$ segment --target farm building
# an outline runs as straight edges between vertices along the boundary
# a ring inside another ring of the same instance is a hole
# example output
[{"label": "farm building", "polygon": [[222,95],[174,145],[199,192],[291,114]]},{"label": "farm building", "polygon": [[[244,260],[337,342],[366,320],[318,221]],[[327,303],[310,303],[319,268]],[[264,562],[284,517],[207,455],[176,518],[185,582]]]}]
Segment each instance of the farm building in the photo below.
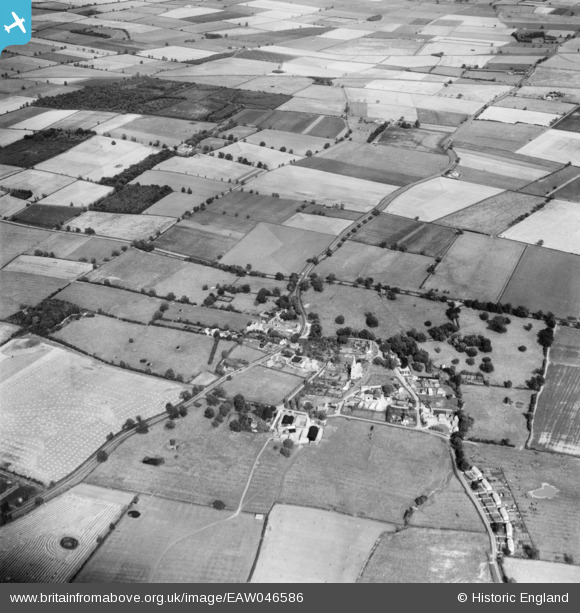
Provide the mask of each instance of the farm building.
[{"label": "farm building", "polygon": [[288,409],[281,409],[275,418],[271,428],[282,441],[290,440],[295,444],[301,445],[312,443],[318,443],[322,439],[323,429],[319,420],[313,420],[305,413]]}]

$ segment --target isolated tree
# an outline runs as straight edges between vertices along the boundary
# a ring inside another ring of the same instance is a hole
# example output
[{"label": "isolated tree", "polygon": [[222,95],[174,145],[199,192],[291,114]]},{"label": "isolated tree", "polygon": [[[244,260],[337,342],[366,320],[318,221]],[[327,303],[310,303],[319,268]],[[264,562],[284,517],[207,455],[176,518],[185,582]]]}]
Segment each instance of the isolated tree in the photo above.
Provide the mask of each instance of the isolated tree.
[{"label": "isolated tree", "polygon": [[108,455],[106,451],[101,449],[97,452],[96,457],[97,461],[102,463],[108,460]]}]

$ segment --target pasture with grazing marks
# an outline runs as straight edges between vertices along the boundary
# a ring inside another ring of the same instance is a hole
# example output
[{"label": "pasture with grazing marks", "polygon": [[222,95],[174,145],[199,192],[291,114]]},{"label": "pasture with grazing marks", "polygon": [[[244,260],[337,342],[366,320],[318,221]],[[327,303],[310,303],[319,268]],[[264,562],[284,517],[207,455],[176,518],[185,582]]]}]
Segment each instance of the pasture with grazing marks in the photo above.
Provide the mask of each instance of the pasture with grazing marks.
[{"label": "pasture with grazing marks", "polygon": [[231,396],[241,394],[250,401],[275,405],[280,404],[284,398],[297,388],[304,380],[300,377],[295,375],[258,365],[238,375],[223,385],[224,390]]},{"label": "pasture with grazing marks", "polygon": [[[228,426],[228,418],[216,429],[211,424],[211,420],[204,417],[203,410],[191,407],[186,417],[175,421],[176,427],[168,431],[162,423],[152,426],[146,436],[133,436],[112,452],[107,462],[100,464],[88,478],[89,483],[104,484],[124,490],[209,506],[216,500],[222,500],[226,506],[226,512],[237,509],[255,460],[266,440],[266,436],[247,433],[233,433]],[[141,461],[146,457],[162,457],[165,461],[161,466],[150,466]],[[169,439],[176,439],[177,449],[169,449]]]},{"label": "pasture with grazing marks", "polygon": [[[277,504],[269,514],[264,539],[252,578],[252,583],[327,583],[355,583],[377,539],[385,533],[392,533],[396,529],[393,525],[366,519],[351,517],[318,509]],[[305,556],[304,547],[307,542],[309,554]]]},{"label": "pasture with grazing marks", "polygon": [[[201,371],[211,369],[208,360],[214,341],[213,337],[156,326],[146,326],[97,315],[96,317],[71,321],[66,327],[52,335],[55,339],[63,341],[107,362],[117,364],[123,362],[133,368],[144,370],[149,369],[153,372],[163,376],[169,368],[188,381]],[[233,346],[231,342],[220,340],[218,351],[230,350]]]},{"label": "pasture with grazing marks", "polygon": [[489,537],[485,534],[475,534],[467,532],[418,528],[413,527],[394,534],[384,534],[366,566],[360,581],[366,583],[490,583],[491,579],[487,562],[486,552],[489,548]]},{"label": "pasture with grazing marks", "polygon": [[88,228],[93,229],[97,235],[128,240],[144,239],[166,230],[176,222],[176,218],[151,215],[139,215],[119,214],[94,211],[88,211],[69,224],[73,231],[78,228],[82,233]]},{"label": "pasture with grazing marks", "polygon": [[[322,443],[302,449],[287,473],[279,501],[288,504],[309,505],[355,516],[376,519],[402,525],[404,514],[418,496],[428,495],[435,490],[444,490],[455,478],[452,473],[451,460],[445,441],[426,434],[385,426],[375,426],[371,437],[368,423],[348,421],[342,418],[328,420]],[[481,522],[470,500],[464,495],[462,503],[456,505],[453,512],[439,518],[437,528],[450,528],[458,521],[472,523],[475,530],[480,530]]]},{"label": "pasture with grazing marks", "polygon": [[4,425],[1,432],[0,459],[17,472],[44,482],[57,481],[71,472],[105,442],[107,434],[120,431],[125,420],[139,415],[145,419],[164,410],[166,402],[177,400],[184,386],[174,382],[149,377],[104,365],[90,358],[35,337],[15,339],[1,348],[2,378],[0,389],[3,399],[1,412]]},{"label": "pasture with grazing marks", "polygon": [[[451,298],[466,298],[493,301],[498,301],[525,248],[522,244],[493,237],[489,237],[473,233],[466,233],[458,237],[456,241],[424,285],[426,289],[437,289],[448,292]],[[512,302],[512,304],[530,306],[525,302]]]},{"label": "pasture with grazing marks", "polygon": [[[161,582],[182,583],[243,583],[247,581],[259,546],[263,521],[256,521],[253,515],[243,513],[230,520],[231,512],[227,510],[222,511],[158,497],[140,496],[138,501],[134,504],[76,577],[74,582],[89,583],[157,583]],[[137,513],[141,514],[135,518],[130,515]]]},{"label": "pasture with grazing marks", "polygon": [[[100,539],[105,537],[133,498],[130,493],[109,490],[99,487],[81,484],[4,527],[2,531],[2,547],[0,551],[0,582],[39,583],[65,583],[71,580],[98,545]],[[61,543],[64,536],[77,541],[76,547],[66,547]]]}]

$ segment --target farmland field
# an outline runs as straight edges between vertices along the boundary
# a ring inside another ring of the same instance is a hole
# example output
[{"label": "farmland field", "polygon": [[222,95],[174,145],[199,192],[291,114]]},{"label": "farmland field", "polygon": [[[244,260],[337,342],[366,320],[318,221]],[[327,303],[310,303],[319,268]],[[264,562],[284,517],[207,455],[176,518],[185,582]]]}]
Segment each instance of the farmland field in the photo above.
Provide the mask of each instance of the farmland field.
[{"label": "farmland field", "polygon": [[7,219],[22,210],[27,206],[28,202],[19,198],[14,197],[8,194],[4,194],[6,195],[0,196],[0,219]]},{"label": "farmland field", "polygon": [[488,568],[486,551],[490,548],[487,535],[467,532],[418,528],[413,527],[395,534],[384,534],[380,540],[378,546],[373,552],[360,580],[364,583],[490,583],[491,579]]},{"label": "farmland field", "polygon": [[564,317],[571,316],[580,317],[580,256],[528,245],[501,297],[503,303],[510,302],[515,305],[525,305],[533,311],[540,309],[546,312],[551,311],[558,316]]},{"label": "farmland field", "polygon": [[282,224],[289,227],[338,236],[343,231],[351,225],[352,221],[333,217],[310,215],[306,213],[296,213]]},{"label": "farmland field", "polygon": [[163,411],[167,401],[176,401],[183,386],[177,383],[132,373],[104,365],[92,359],[34,337],[14,339],[0,349],[0,359],[3,365],[1,386],[3,427],[0,436],[2,440],[0,458],[14,471],[47,483],[52,480],[58,480],[67,475],[104,443],[107,433],[119,431],[127,418],[141,415],[144,419]]},{"label": "farmland field", "polygon": [[198,322],[202,325],[212,328],[217,327],[227,330],[229,329],[241,332],[245,330],[249,323],[259,321],[256,316],[245,313],[240,313],[224,310],[217,308],[208,308],[176,303],[169,303],[169,308],[163,314],[163,319],[168,321],[187,322],[194,324]]},{"label": "farmland field", "polygon": [[233,378],[233,380],[225,383],[223,387],[229,395],[233,396],[237,394],[241,394],[246,398],[251,401],[275,405],[280,404],[284,398],[303,382],[302,378],[295,375],[271,369],[258,365]]},{"label": "farmland field", "polygon": [[198,206],[207,199],[226,192],[228,188],[225,183],[211,179],[176,172],[156,170],[148,170],[139,176],[131,182],[132,184],[169,186],[176,192],[180,192],[184,189],[187,190],[191,189],[193,194],[188,196],[191,200],[191,204],[188,208],[192,210],[194,206]]},{"label": "farmland field", "polygon": [[[437,267],[436,271],[427,281],[425,285],[426,289],[433,288],[448,292],[451,297],[498,301],[524,250],[525,246],[518,243],[471,233],[465,233],[458,238]],[[513,302],[517,305],[522,304],[529,306],[525,301]]]},{"label": "farmland field", "polygon": [[273,274],[280,272],[287,274],[300,271],[308,258],[319,255],[334,239],[331,235],[266,223],[260,223],[227,253],[221,261],[226,264],[246,265],[250,264],[257,271]]},{"label": "farmland field", "polygon": [[[152,372],[162,375],[171,369],[187,381],[203,370],[213,370],[214,366],[208,365],[208,360],[214,341],[213,337],[174,330],[156,326],[148,326],[120,321],[111,317],[97,316],[93,318],[84,318],[71,322],[64,328],[53,335],[55,339],[63,341],[107,362],[117,364],[123,362],[129,366],[145,371],[148,367]],[[218,351],[228,350],[234,345],[230,342],[221,340],[218,346]]]},{"label": "farmland field", "polygon": [[540,135],[531,142],[518,149],[516,153],[521,153],[527,155],[541,158],[565,164],[569,162],[577,166],[580,165],[580,133],[560,130],[550,130]]},{"label": "farmland field", "polygon": [[58,173],[63,171],[71,177],[80,177],[98,182],[102,178],[116,175],[133,164],[141,161],[149,155],[156,152],[152,148],[139,144],[121,140],[117,141],[101,136],[96,136],[60,155],[38,165],[38,170]]},{"label": "farmland field", "polygon": [[579,177],[561,188],[555,194],[558,198],[567,199],[573,200],[580,203],[580,175]]},{"label": "farmland field", "polygon": [[[580,558],[580,542],[576,528],[580,521],[580,510],[578,503],[577,475],[580,470],[580,459],[564,455],[512,449],[495,445],[465,445],[467,459],[481,469],[501,467],[523,518],[534,545],[539,551],[540,560],[562,562],[564,554],[569,554],[576,560]],[[543,483],[548,483],[559,491],[553,498],[533,498],[529,492],[541,488]]]},{"label": "farmland field", "polygon": [[544,247],[575,254],[580,255],[580,208],[577,203],[561,200],[551,200],[544,208],[502,233],[501,237],[530,244],[536,244],[541,240]]},{"label": "farmland field", "polygon": [[509,557],[505,557],[502,563],[506,576],[517,583],[571,583],[578,584],[580,581],[580,567],[573,565],[561,563],[546,562],[537,560],[528,560]]},{"label": "farmland field", "polygon": [[102,235],[111,238],[116,238],[129,240],[144,239],[166,230],[176,222],[175,218],[150,215],[137,215],[108,213],[96,211],[88,211],[70,223],[71,231],[79,228],[81,232],[88,228],[92,228],[97,235]]},{"label": "farmland field", "polygon": [[20,310],[21,305],[33,306],[37,304],[54,293],[66,286],[70,281],[62,278],[43,276],[19,272],[9,272],[4,270],[0,270],[0,285],[2,288],[0,295],[0,319],[4,319]]},{"label": "farmland field", "polygon": [[4,322],[0,322],[0,345],[6,343],[11,337],[14,334],[21,328],[16,325]]},{"label": "farmland field", "polygon": [[310,134],[304,135],[276,130],[266,129],[251,135],[245,139],[249,144],[260,145],[263,141],[268,149],[280,150],[281,147],[286,147],[288,152],[293,151],[293,153],[300,156],[304,156],[309,149],[314,153],[323,150],[324,146],[333,142],[328,139],[322,138]]},{"label": "farmland field", "polygon": [[116,528],[75,578],[75,582],[88,583],[155,583],[159,582],[184,583],[214,583],[218,582],[243,583],[248,579],[259,545],[263,522],[255,520],[253,515],[243,513],[228,521],[232,513],[158,497],[140,496],[138,502],[131,506],[131,512],[141,513],[136,519],[126,513]]},{"label": "farmland field", "polygon": [[353,282],[359,277],[371,277],[376,282],[385,283],[393,287],[413,288],[418,289],[428,276],[427,268],[434,263],[433,259],[420,255],[389,250],[353,242],[348,240],[331,258],[326,258],[316,267],[316,272],[324,277],[330,273],[334,273],[338,279]]},{"label": "farmland field", "polygon": [[[385,533],[391,533],[396,529],[393,525],[365,519],[351,517],[318,509],[297,506],[275,505],[269,515],[264,539],[252,578],[252,583],[288,583],[293,582],[304,583],[355,583],[377,539]],[[309,555],[304,557],[304,543],[308,543]]]},{"label": "farmland field", "polygon": [[508,125],[500,122],[480,121],[474,121],[462,130],[456,145],[468,148],[474,145],[515,152],[537,136],[543,133],[546,129],[539,126],[535,126],[523,124],[518,124]]},{"label": "farmland field", "polygon": [[91,261],[94,259],[99,264],[103,262],[105,258],[114,257],[115,253],[120,253],[123,248],[127,248],[128,244],[123,241],[94,237],[79,233],[65,232],[48,233],[47,237],[28,250],[27,254],[32,254],[37,249],[49,253],[54,253],[55,257],[63,259],[83,261]]},{"label": "farmland field", "polygon": [[7,191],[11,189],[22,189],[32,191],[34,198],[44,198],[65,187],[75,183],[75,179],[71,177],[35,169],[28,169],[21,172],[5,177],[1,179],[0,187]]},{"label": "farmland field", "polygon": [[297,201],[271,197],[254,193],[236,191],[227,194],[212,205],[212,210],[221,214],[225,211],[227,215],[232,215],[251,219],[256,221],[276,224],[281,223],[292,216],[301,203]]},{"label": "farmland field", "polygon": [[525,186],[520,190],[523,192],[539,196],[544,196],[549,194],[555,190],[567,184],[580,176],[580,168],[573,166],[566,166],[559,170],[555,171],[547,176]]},{"label": "farmland field", "polygon": [[196,176],[217,181],[234,181],[244,176],[253,170],[252,167],[235,162],[222,159],[208,155],[197,155],[193,157],[174,157],[161,163],[154,167],[153,171],[168,171],[183,174]]},{"label": "farmland field", "polygon": [[92,265],[87,263],[70,261],[70,260],[59,259],[26,255],[21,255],[13,260],[3,268],[3,272],[21,273],[49,277],[53,277],[70,281],[92,270]]},{"label": "farmland field", "polygon": [[[369,438],[369,424],[337,419],[326,425],[324,438],[320,445],[307,447],[301,451],[286,475],[280,501],[288,504],[309,505],[351,515],[402,524],[405,511],[413,504],[414,499],[423,494],[428,495],[439,488],[444,489],[456,478],[451,474],[451,460],[445,444],[442,440],[425,434],[388,427],[375,427],[372,438]],[[459,521],[471,525],[473,530],[481,531],[481,521],[466,494],[448,516],[438,518],[437,528],[450,528]]]},{"label": "farmland field", "polygon": [[470,206],[443,218],[438,220],[438,223],[449,226],[493,235],[497,235],[508,228],[518,216],[531,212],[534,207],[541,203],[544,199],[540,197],[511,191],[506,191]]},{"label": "farmland field", "polygon": [[385,196],[396,190],[395,186],[349,177],[344,177],[330,173],[292,165],[280,168],[256,178],[248,185],[261,192],[272,193],[278,193],[282,196],[300,200],[313,200],[317,202],[330,204],[343,203],[347,209],[366,212],[375,206]]},{"label": "farmland field", "polygon": [[[209,506],[217,499],[226,503],[226,512],[237,509],[253,464],[266,439],[264,435],[231,432],[226,422],[217,428],[212,427],[210,420],[203,417],[203,409],[190,409],[188,416],[177,420],[175,429],[168,431],[161,423],[152,427],[146,436],[133,436],[112,452],[107,462],[99,465],[88,478],[89,482],[97,485],[107,483],[110,487],[202,505]],[[141,462],[146,457],[163,457],[165,462],[158,466],[150,466]],[[172,437],[178,444],[177,450],[170,450],[167,445]]]},{"label": "farmland field", "polygon": [[77,181],[63,188],[42,199],[38,204],[47,205],[69,206],[71,203],[76,207],[88,206],[101,198],[105,197],[113,191],[113,188],[92,183],[85,181]]},{"label": "farmland field", "polygon": [[8,223],[0,223],[0,266],[4,266],[15,257],[36,246],[44,239],[50,236],[49,232],[44,230]]},{"label": "farmland field", "polygon": [[[506,438],[519,449],[523,448],[529,434],[526,427],[525,413],[529,410],[531,391],[516,389],[507,389],[499,387],[464,385],[462,389],[465,406],[464,410],[475,420],[469,431],[468,438],[476,438],[500,441]],[[510,400],[509,404],[504,403],[506,398]]]},{"label": "farmland field", "polygon": [[[107,535],[111,525],[117,521],[133,497],[130,493],[109,490],[99,487],[81,484],[2,529],[2,548],[0,552],[0,582],[65,583],[71,580],[98,545],[99,539]],[[71,550],[62,546],[61,539],[66,536],[78,541],[77,547]]]},{"label": "farmland field", "polygon": [[410,218],[419,217],[421,221],[434,221],[490,197],[501,193],[501,189],[439,177],[413,187],[395,199],[387,208],[388,213],[401,215]]},{"label": "farmland field", "polygon": [[81,214],[83,209],[78,207],[46,205],[34,204],[20,211],[10,219],[14,222],[36,226],[50,229],[57,228],[68,221]]}]

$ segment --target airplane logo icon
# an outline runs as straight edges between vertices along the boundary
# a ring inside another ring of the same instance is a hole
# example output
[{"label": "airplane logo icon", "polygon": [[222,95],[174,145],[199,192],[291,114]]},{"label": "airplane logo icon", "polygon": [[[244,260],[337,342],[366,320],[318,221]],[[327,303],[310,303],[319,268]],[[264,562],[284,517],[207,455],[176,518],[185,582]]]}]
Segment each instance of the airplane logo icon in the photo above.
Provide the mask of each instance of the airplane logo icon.
[{"label": "airplane logo icon", "polygon": [[26,30],[24,26],[25,19],[23,19],[19,18],[15,12],[12,12],[12,15],[15,21],[10,26],[6,25],[4,27],[7,33],[11,33],[9,32],[15,27],[19,27],[24,34],[26,34]]}]

